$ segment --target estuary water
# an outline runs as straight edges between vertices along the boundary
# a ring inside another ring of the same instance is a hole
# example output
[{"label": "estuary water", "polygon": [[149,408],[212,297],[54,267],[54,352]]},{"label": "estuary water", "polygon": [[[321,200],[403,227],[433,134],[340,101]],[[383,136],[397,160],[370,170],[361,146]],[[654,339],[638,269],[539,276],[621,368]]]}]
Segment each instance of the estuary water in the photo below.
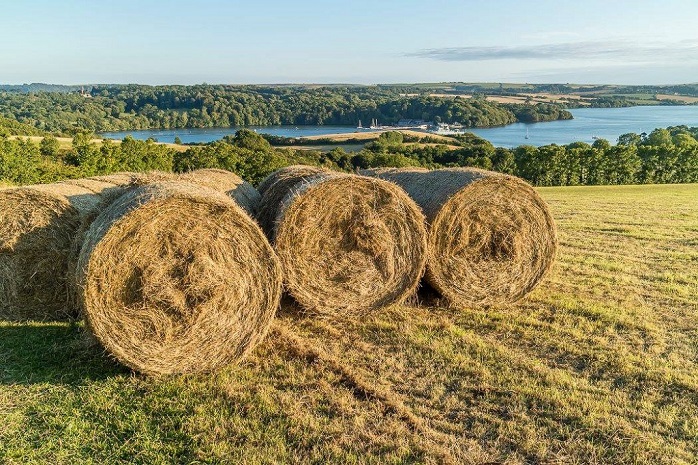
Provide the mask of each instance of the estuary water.
[{"label": "estuary water", "polygon": [[[597,138],[603,138],[615,143],[620,135],[631,132],[638,133],[648,133],[657,128],[680,125],[698,126],[698,106],[639,106],[623,108],[587,108],[571,109],[574,119],[570,120],[535,123],[517,123],[500,127],[472,129],[471,132],[492,142],[495,146],[514,147],[525,144],[537,146],[551,144],[566,144],[577,141],[592,143]],[[217,128],[127,131],[102,133],[103,138],[122,139],[128,135],[144,140],[152,137],[161,142],[173,142],[177,136],[185,143],[203,143],[218,140],[237,131],[240,127]],[[356,128],[347,126],[255,126],[247,128],[257,132],[286,137],[297,137],[351,133],[356,132]]]}]

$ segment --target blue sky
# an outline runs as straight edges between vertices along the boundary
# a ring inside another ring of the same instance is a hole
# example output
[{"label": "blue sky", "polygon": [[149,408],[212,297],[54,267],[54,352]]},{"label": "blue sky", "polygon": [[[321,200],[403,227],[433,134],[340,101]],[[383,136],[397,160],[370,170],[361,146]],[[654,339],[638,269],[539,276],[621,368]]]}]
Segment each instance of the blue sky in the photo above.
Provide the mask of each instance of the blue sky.
[{"label": "blue sky", "polygon": [[481,1],[287,1],[96,1],[73,0],[24,2],[0,0],[0,83],[48,82],[69,84],[88,83],[324,83],[467,82],[551,82],[653,84],[698,82],[698,0],[689,0]]}]

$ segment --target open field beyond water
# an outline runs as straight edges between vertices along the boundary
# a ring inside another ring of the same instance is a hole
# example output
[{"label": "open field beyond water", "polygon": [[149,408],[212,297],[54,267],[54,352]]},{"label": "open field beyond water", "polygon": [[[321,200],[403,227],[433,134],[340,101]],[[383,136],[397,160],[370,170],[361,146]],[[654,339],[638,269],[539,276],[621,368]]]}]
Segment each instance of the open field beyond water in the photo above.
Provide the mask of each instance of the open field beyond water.
[{"label": "open field beyond water", "polygon": [[266,342],[242,366],[211,376],[186,376],[152,380],[132,375],[86,343],[79,327],[56,323],[16,324],[0,322],[0,463],[146,463],[628,463],[698,463],[698,185],[541,188],[557,220],[560,240],[559,258],[550,277],[531,295],[515,306],[485,310],[448,311],[434,298],[422,294],[420,307],[406,306],[360,321],[325,321],[299,316],[287,302]]}]

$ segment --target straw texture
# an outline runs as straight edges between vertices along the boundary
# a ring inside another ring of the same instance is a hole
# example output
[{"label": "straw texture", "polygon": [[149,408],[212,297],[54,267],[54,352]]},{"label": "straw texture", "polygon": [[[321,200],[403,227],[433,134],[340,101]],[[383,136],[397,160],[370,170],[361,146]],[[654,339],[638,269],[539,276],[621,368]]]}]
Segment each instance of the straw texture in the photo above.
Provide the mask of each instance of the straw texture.
[{"label": "straw texture", "polygon": [[307,167],[290,167],[273,174],[266,180],[260,215],[282,263],[287,291],[308,311],[319,315],[358,314],[375,311],[383,307],[401,302],[415,291],[424,268],[426,253],[426,231],[423,216],[415,203],[397,186],[380,180],[360,176],[326,172]]},{"label": "straw texture", "polygon": [[264,336],[278,306],[282,282],[281,268],[273,250],[257,225],[240,206],[223,193],[185,182],[163,182],[134,188],[106,208],[94,221],[87,232],[77,265],[77,278],[81,308],[90,329],[102,345],[119,361],[139,372],[155,375],[212,371],[238,360],[250,351]]},{"label": "straw texture", "polygon": [[470,168],[454,168],[430,171],[421,169],[384,169],[364,170],[363,174],[390,181],[402,187],[422,209],[429,224],[429,256],[426,278],[433,287],[457,306],[502,304],[514,302],[529,293],[542,280],[553,264],[556,252],[557,240],[555,224],[546,204],[532,187],[519,178],[488,171]]}]

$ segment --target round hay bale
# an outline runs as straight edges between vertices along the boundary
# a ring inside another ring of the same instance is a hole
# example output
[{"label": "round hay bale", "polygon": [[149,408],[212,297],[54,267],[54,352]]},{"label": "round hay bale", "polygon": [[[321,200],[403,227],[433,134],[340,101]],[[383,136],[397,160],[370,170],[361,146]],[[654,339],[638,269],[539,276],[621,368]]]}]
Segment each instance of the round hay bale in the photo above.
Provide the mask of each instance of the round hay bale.
[{"label": "round hay bale", "polygon": [[260,193],[251,184],[232,172],[220,169],[201,169],[185,173],[179,176],[180,180],[207,187],[223,192],[231,197],[253,217],[257,214],[261,198]]},{"label": "round hay bale", "polygon": [[539,284],[553,264],[557,246],[556,226],[546,204],[532,187],[519,178],[473,168],[454,168],[430,171],[422,169],[388,169],[366,170],[361,173],[378,177],[400,185],[423,210],[429,224],[429,259],[427,264],[426,279],[433,287],[454,304],[459,306],[503,304],[514,302],[525,296]]},{"label": "round hay bale", "polygon": [[134,177],[141,175],[140,173],[130,172],[119,172],[107,175],[93,176],[88,179],[90,179],[109,183],[122,186],[132,184]]},{"label": "round hay bale", "polygon": [[264,337],[280,300],[282,277],[279,262],[259,227],[235,202],[223,193],[184,182],[164,182],[140,187],[128,192],[99,214],[86,234],[77,269],[81,308],[89,328],[102,345],[120,362],[139,372],[155,375],[212,371],[236,361],[249,352]]},{"label": "round hay bale", "polygon": [[323,173],[330,172],[318,167],[302,165],[292,165],[278,170],[272,173],[263,180],[259,185],[257,189],[261,196],[257,218],[260,224],[269,237],[274,228],[279,206],[285,197],[295,185],[300,184],[317,175]]},{"label": "round hay bale", "polygon": [[[426,256],[426,233],[424,218],[416,204],[398,186],[376,179],[347,174],[320,172],[308,178],[307,171],[294,169],[286,169],[264,192],[260,214],[265,218],[276,218],[267,234],[274,239],[274,245],[284,270],[286,287],[291,295],[309,312],[326,315],[367,313],[400,302],[415,291],[423,272]],[[276,204],[269,199],[284,199]],[[299,172],[293,182],[293,171]]]},{"label": "round hay bale", "polygon": [[9,189],[0,191],[0,318],[13,321],[65,319],[76,314],[68,296],[68,262],[73,240],[84,218],[92,213],[100,203],[100,194],[108,189],[111,184],[93,185],[89,188],[66,182],[54,184],[28,186]]}]

